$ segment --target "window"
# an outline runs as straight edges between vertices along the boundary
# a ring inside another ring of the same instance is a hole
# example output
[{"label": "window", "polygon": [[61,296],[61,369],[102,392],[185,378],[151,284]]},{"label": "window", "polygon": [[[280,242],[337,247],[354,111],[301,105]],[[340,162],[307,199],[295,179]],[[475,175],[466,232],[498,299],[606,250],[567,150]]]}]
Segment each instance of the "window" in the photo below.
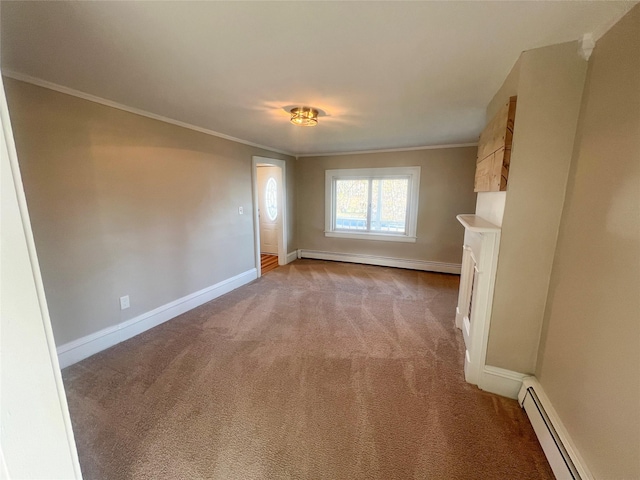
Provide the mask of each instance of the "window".
[{"label": "window", "polygon": [[272,177],[270,177],[267,182],[265,190],[265,203],[268,217],[270,221],[275,221],[277,217],[277,185],[275,179]]},{"label": "window", "polygon": [[327,170],[325,178],[326,196],[325,225],[325,235],[329,237],[355,238],[393,241],[416,242],[416,231],[420,167],[399,167],[397,168],[382,168]]}]

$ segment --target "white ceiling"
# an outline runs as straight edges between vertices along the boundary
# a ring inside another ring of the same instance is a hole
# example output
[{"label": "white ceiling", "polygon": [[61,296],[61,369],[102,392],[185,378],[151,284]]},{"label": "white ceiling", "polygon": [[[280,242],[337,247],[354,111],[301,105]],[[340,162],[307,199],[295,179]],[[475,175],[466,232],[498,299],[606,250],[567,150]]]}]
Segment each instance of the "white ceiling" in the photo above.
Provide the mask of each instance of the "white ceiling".
[{"label": "white ceiling", "polygon": [[[373,150],[475,142],[484,124],[484,109],[523,50],[578,39],[586,33],[602,34],[636,2],[577,2],[447,2],[2,2],[2,71],[24,74],[249,142],[296,154]],[[315,128],[291,126],[284,106],[311,105],[326,113]]]}]

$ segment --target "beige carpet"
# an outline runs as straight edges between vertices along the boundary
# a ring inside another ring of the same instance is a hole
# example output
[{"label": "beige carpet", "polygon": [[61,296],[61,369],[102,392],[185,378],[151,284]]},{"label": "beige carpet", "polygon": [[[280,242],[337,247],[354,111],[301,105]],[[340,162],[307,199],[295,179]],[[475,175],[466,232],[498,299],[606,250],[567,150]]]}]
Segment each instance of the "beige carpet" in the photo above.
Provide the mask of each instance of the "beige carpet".
[{"label": "beige carpet", "polygon": [[515,401],[482,392],[463,381],[463,346],[460,332],[453,327],[458,276],[309,260],[299,260],[218,299],[63,371],[84,479],[540,479],[554,478],[524,414]]}]

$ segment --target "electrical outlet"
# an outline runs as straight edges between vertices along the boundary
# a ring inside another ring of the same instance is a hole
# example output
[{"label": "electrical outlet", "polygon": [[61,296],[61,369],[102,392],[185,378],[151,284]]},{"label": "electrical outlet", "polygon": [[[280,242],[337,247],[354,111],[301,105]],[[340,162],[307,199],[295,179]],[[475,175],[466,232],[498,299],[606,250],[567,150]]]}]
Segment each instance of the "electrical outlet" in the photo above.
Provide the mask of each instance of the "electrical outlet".
[{"label": "electrical outlet", "polygon": [[238,209],[238,211],[239,215],[243,215],[243,208],[241,205]]},{"label": "electrical outlet", "polygon": [[130,300],[128,295],[120,297],[120,305],[121,311],[130,307]]}]

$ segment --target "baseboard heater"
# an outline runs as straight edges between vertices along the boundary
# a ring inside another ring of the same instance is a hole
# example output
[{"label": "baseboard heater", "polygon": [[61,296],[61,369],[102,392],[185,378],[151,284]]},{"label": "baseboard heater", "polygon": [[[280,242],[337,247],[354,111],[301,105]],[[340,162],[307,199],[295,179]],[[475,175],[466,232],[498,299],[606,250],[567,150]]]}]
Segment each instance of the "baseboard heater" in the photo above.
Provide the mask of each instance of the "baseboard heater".
[{"label": "baseboard heater", "polygon": [[554,474],[558,480],[589,480],[593,478],[588,471],[579,457],[558,417],[535,377],[527,377],[523,382],[518,398],[520,404],[527,414]]}]

